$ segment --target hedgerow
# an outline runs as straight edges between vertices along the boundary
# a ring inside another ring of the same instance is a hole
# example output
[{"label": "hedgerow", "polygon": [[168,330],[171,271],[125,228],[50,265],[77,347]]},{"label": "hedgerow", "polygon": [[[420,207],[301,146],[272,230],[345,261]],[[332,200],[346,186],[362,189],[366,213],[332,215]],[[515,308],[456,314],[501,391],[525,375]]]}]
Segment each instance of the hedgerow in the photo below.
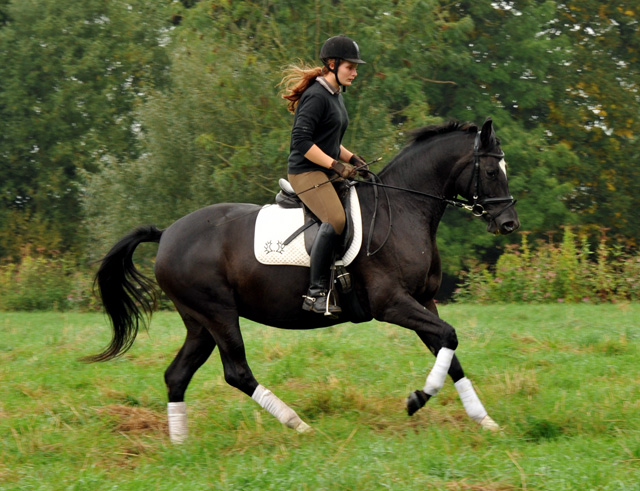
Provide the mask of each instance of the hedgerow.
[{"label": "hedgerow", "polygon": [[[577,236],[567,227],[560,242],[529,243],[527,234],[523,232],[521,244],[508,246],[495,265],[475,263],[461,273],[459,285],[453,296],[454,301],[485,303],[492,302],[514,302],[537,303],[560,302],[573,303],[577,302],[608,303],[640,300],[640,255],[616,245],[609,245],[609,241],[604,231],[598,243],[592,247],[585,236]],[[19,261],[0,265],[0,311],[37,311],[56,310],[94,311],[101,307],[93,292],[94,269],[71,255],[33,251],[27,248],[23,252]],[[161,295],[158,308],[163,310],[172,308],[170,301]],[[149,262],[143,260],[141,266],[147,275],[152,275]]]},{"label": "hedgerow", "polygon": [[481,303],[492,302],[519,302],[534,303],[557,302],[591,302],[595,303],[627,301],[637,301],[640,297],[640,255],[623,249],[620,245],[608,245],[609,241],[604,230],[593,250],[585,236],[577,236],[567,226],[559,243],[547,242],[530,245],[526,233],[522,233],[522,242],[508,247],[493,267],[485,264],[476,263],[460,274],[460,285],[454,294],[454,299]]},{"label": "hedgerow", "polygon": [[41,251],[33,251],[29,248],[24,248],[19,261],[6,263],[0,266],[0,311],[56,311],[77,310],[84,311],[97,309],[97,301],[92,294],[92,279],[90,273],[78,265],[78,261],[71,255],[64,255],[53,252],[45,253]]}]

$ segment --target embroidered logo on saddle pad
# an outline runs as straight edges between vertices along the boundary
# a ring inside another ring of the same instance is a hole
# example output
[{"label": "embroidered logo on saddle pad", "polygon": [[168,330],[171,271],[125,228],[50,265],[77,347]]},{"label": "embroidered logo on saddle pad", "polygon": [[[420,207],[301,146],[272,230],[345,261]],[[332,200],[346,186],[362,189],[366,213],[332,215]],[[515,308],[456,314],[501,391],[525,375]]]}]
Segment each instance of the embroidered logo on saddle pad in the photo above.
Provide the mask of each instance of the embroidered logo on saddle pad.
[{"label": "embroidered logo on saddle pad", "polygon": [[[289,265],[310,267],[310,257],[305,245],[304,231],[300,233],[287,246],[285,243],[295,231],[303,227],[305,218],[303,208],[284,208],[278,205],[265,205],[260,211],[256,219],[254,245],[254,253],[256,258],[260,263],[268,265]],[[353,223],[353,239],[350,244],[342,259],[346,267],[355,259],[360,249],[362,240],[362,223],[359,202],[355,188],[350,188],[349,195],[351,216]]]}]

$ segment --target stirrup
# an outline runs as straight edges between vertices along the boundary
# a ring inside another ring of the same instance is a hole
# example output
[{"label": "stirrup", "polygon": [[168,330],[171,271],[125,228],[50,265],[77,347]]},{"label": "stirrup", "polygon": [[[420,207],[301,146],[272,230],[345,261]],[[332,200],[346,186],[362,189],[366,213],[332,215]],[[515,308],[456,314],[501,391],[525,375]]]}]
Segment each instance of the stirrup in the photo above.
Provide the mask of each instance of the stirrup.
[{"label": "stirrup", "polygon": [[304,301],[302,306],[303,310],[325,315],[325,316],[337,318],[335,317],[343,311],[337,304],[332,304],[330,301],[330,292],[326,292],[322,291],[317,293],[316,296],[307,295],[303,295]]}]

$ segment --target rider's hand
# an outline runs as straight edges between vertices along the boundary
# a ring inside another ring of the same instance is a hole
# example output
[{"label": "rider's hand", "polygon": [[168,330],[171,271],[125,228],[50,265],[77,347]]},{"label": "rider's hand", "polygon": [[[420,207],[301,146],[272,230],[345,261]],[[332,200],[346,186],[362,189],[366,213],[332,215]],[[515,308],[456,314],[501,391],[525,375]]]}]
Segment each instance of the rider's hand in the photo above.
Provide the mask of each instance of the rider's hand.
[{"label": "rider's hand", "polygon": [[331,165],[331,169],[338,173],[343,179],[351,178],[355,177],[357,170],[353,165],[346,163],[342,163],[336,160],[334,160]]},{"label": "rider's hand", "polygon": [[366,161],[361,157],[355,154],[353,154],[349,161],[350,163],[351,164],[357,168],[359,168],[367,165]]},{"label": "rider's hand", "polygon": [[350,159],[350,163],[355,166],[357,173],[364,177],[369,177],[369,171],[367,162],[361,157],[355,154],[354,153]]}]

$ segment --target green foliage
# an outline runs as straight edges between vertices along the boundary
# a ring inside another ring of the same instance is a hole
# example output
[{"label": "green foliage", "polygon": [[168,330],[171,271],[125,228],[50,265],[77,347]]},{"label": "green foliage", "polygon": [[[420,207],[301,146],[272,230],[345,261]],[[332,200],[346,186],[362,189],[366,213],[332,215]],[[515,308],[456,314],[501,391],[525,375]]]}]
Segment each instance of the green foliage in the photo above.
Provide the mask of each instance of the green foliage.
[{"label": "green foliage", "polygon": [[481,302],[526,302],[531,303],[554,302],[606,302],[637,301],[640,297],[640,256],[631,252],[625,252],[620,245],[609,245],[606,235],[602,234],[595,251],[591,251],[586,236],[578,237],[567,227],[559,244],[539,242],[535,249],[530,246],[527,234],[523,234],[521,246],[514,245],[502,254],[493,268],[477,263],[461,274],[461,286],[454,296],[459,300]]},{"label": "green foliage", "polygon": [[[82,181],[78,176],[84,169],[92,173],[101,159],[108,155],[129,160],[137,155],[133,111],[153,85],[162,85],[166,68],[166,54],[158,42],[162,28],[164,7],[148,0],[114,1],[89,0],[81,3],[64,0],[4,1],[1,12],[11,20],[0,26],[0,205],[0,257],[18,259],[21,247],[27,244],[48,248],[54,237],[59,250],[78,250],[84,236],[81,227],[79,199],[82,192]],[[22,235],[25,225],[28,233]]]},{"label": "green foliage", "polygon": [[[569,3],[533,0],[514,2],[446,2],[439,0],[307,0],[271,2],[115,0],[111,2],[58,0],[0,1],[0,257],[18,261],[23,245],[97,256],[127,230],[144,222],[165,226],[182,215],[216,201],[271,202],[278,177],[284,177],[292,119],[278,93],[283,66],[300,61],[316,63],[323,40],[340,32],[356,38],[366,61],[345,97],[351,121],[344,145],[371,160],[382,156],[378,169],[401,149],[407,129],[452,119],[480,122],[492,115],[509,163],[510,184],[524,228],[533,242],[569,224],[596,239],[599,226],[609,226],[611,238],[622,245],[640,245],[640,184],[638,128],[640,49],[637,33],[638,9],[632,2],[606,3],[591,0]],[[493,237],[481,233],[477,223],[459,211],[447,213],[438,235],[446,274],[455,275],[469,257],[494,265],[504,245],[518,241],[516,237]]]},{"label": "green foliage", "polygon": [[549,83],[553,93],[547,101],[548,111],[545,125],[551,140],[564,142],[579,159],[575,164],[561,169],[557,176],[573,185],[574,189],[567,197],[570,208],[579,215],[582,223],[597,227],[605,223],[613,235],[624,237],[632,244],[638,245],[638,215],[635,211],[640,205],[640,183],[638,166],[629,163],[638,152],[640,142],[636,135],[640,116],[638,86],[640,67],[638,28],[638,4],[633,2],[601,2],[594,0],[582,0],[578,2],[558,4],[554,22],[549,24],[549,33],[554,37],[565,41],[559,48],[563,61],[550,68]]},{"label": "green foliage", "polygon": [[25,249],[18,263],[6,263],[0,267],[0,311],[37,311],[96,310],[97,302],[92,293],[90,274],[80,268],[74,258],[68,255],[47,256]]}]

